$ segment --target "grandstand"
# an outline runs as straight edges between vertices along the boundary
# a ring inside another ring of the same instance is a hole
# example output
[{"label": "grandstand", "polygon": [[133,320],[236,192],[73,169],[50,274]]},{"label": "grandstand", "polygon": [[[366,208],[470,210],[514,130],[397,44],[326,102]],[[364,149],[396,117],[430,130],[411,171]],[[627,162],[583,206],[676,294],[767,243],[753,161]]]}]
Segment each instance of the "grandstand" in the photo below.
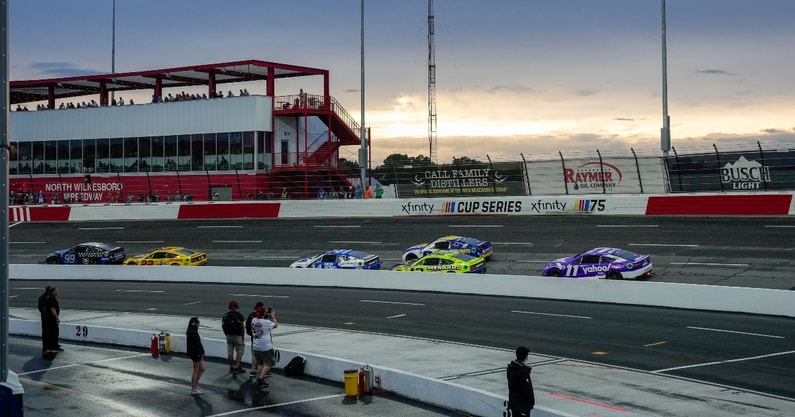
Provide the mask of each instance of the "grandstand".
[{"label": "grandstand", "polygon": [[[99,203],[181,200],[234,200],[278,198],[285,192],[292,198],[310,198],[321,187],[327,189],[349,189],[353,184],[339,160],[340,147],[361,145],[360,126],[329,92],[329,74],[327,70],[255,60],[248,60],[164,69],[35,80],[11,81],[10,86],[10,188],[13,200],[28,202],[34,195],[48,203],[76,202]],[[309,78],[323,88],[318,92],[291,91],[287,94],[277,91],[277,79]],[[124,95],[152,97],[145,103],[124,102]],[[265,94],[249,94],[246,85],[264,86]]]}]

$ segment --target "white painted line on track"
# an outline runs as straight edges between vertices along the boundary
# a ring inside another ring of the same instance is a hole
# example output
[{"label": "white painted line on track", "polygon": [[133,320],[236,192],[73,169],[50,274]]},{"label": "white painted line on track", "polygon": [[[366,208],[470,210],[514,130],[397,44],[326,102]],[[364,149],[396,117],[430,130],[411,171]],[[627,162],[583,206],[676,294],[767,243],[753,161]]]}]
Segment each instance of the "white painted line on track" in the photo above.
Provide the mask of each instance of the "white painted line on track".
[{"label": "white painted line on track", "polygon": [[8,242],[11,244],[44,244],[47,242],[39,241],[19,241],[15,242]]},{"label": "white painted line on track", "polygon": [[130,293],[163,293],[166,291],[162,290],[134,290],[136,289],[131,290],[119,289],[114,290],[117,292]]},{"label": "white painted line on track", "polygon": [[764,225],[765,228],[795,228],[795,225]]},{"label": "white painted line on track", "polygon": [[390,319],[397,318],[405,317],[407,315],[405,314],[397,314],[399,315],[395,315],[386,317],[386,319]]},{"label": "white painted line on track", "polygon": [[223,229],[232,228],[243,228],[243,226],[241,225],[207,225],[203,226],[197,226],[198,229],[212,229],[219,228]]},{"label": "white painted line on track", "polygon": [[81,227],[77,229],[80,230],[122,230],[125,228],[123,227]]},{"label": "white painted line on track", "polygon": [[152,356],[148,352],[143,354],[138,354],[111,358],[103,359],[87,362],[74,363],[60,366],[52,366],[41,369],[18,373],[19,376],[34,374],[42,372],[50,372],[54,370],[80,366],[89,365],[97,363],[127,359],[140,357],[145,356]]},{"label": "white painted line on track", "polygon": [[14,289],[18,290],[39,290],[42,288],[34,287],[21,287],[17,288]]},{"label": "white painted line on track", "polygon": [[550,313],[534,312],[514,310],[513,309],[512,313],[522,314],[535,315],[549,316],[569,318],[586,319],[592,319],[592,317],[584,316],[571,315],[557,314]]},{"label": "white painted line on track", "polygon": [[492,225],[486,224],[482,225],[475,224],[471,225],[450,225],[447,227],[454,228],[501,228],[505,226],[501,225]]},{"label": "white painted line on track", "polygon": [[381,244],[384,242],[376,241],[356,241],[336,240],[329,241],[329,243],[346,244]]},{"label": "white painted line on track", "polygon": [[360,225],[315,225],[312,227],[317,228],[359,228],[362,226]]},{"label": "white painted line on track", "polygon": [[787,355],[791,354],[795,354],[795,350],[789,351],[756,356],[752,357],[733,359],[728,360],[696,364],[663,369],[650,371],[652,373],[660,373],[667,372],[684,369],[706,366],[728,363],[746,361],[771,357]]},{"label": "white painted line on track", "polygon": [[665,244],[645,243],[629,243],[628,246],[640,246],[663,247],[688,247],[692,248],[697,247],[700,245],[694,244]]},{"label": "white painted line on track", "polygon": [[651,225],[646,225],[640,224],[642,225],[622,224],[599,224],[595,226],[598,228],[657,228],[660,226],[655,224]]},{"label": "white painted line on track", "polygon": [[210,242],[217,243],[262,243],[262,240],[213,240]]},{"label": "white painted line on track", "polygon": [[697,262],[671,262],[671,265],[688,265],[711,266],[716,266],[739,267],[747,267],[751,264],[735,263],[719,263]]},{"label": "white painted line on track", "polygon": [[545,264],[549,262],[548,260],[518,260],[515,262],[520,263],[543,263]]},{"label": "white painted line on track", "polygon": [[228,294],[231,296],[240,297],[249,297],[266,298],[270,298],[285,299],[290,298],[290,296],[278,295],[267,295],[255,294],[233,293]]},{"label": "white painted line on track", "polygon": [[294,259],[297,257],[287,256],[255,256],[247,255],[242,258],[247,259],[254,259],[273,260],[287,260]]},{"label": "white painted line on track", "polygon": [[249,413],[249,412],[257,410],[263,410],[290,405],[304,403],[321,400],[344,397],[346,394],[335,394],[326,396],[311,398],[293,401],[278,403],[255,407],[250,407],[232,411],[221,413],[209,415],[206,417],[219,417],[237,414]]},{"label": "white painted line on track", "polygon": [[372,300],[368,300],[364,299],[366,300],[360,300],[360,302],[365,303],[372,303],[387,304],[404,305],[421,306],[425,306],[425,304],[423,303],[398,302],[394,301],[386,301]]},{"label": "white painted line on track", "polygon": [[708,331],[728,333],[739,334],[744,335],[764,337],[780,339],[786,338],[782,336],[754,333],[721,329],[708,328],[693,326],[687,326],[688,329],[703,330]]},{"label": "white painted line on track", "polygon": [[493,246],[494,245],[512,245],[529,246],[533,246],[533,243],[529,242],[491,242]]},{"label": "white painted line on track", "polygon": [[142,240],[138,241],[134,240],[120,240],[115,242],[118,243],[129,244],[133,243],[137,244],[138,243],[145,244],[164,243],[164,241],[160,240]]}]

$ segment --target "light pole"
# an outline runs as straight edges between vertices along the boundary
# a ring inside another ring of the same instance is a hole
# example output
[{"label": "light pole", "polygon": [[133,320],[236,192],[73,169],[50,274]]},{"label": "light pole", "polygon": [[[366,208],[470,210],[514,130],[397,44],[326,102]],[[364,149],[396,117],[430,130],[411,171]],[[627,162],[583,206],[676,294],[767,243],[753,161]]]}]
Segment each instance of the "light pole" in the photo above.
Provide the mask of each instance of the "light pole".
[{"label": "light pole", "polygon": [[[115,74],[115,45],[116,23],[116,0],[113,0],[112,5],[112,67],[111,72]],[[115,91],[111,89],[111,103],[115,98]]]},{"label": "light pole", "polygon": [[365,1],[361,0],[361,24],[361,41],[360,39],[361,47],[361,100],[360,104],[361,108],[360,135],[361,145],[359,157],[361,184],[363,192],[366,188],[367,164],[367,141],[365,125],[365,74],[364,31],[364,24],[365,20],[364,15],[364,7]]},{"label": "light pole", "polygon": [[661,8],[662,22],[662,91],[663,126],[661,129],[661,149],[663,153],[663,157],[667,157],[671,148],[670,127],[670,117],[668,113],[667,84],[667,58],[666,35],[666,13],[665,0],[661,0],[662,10]]}]

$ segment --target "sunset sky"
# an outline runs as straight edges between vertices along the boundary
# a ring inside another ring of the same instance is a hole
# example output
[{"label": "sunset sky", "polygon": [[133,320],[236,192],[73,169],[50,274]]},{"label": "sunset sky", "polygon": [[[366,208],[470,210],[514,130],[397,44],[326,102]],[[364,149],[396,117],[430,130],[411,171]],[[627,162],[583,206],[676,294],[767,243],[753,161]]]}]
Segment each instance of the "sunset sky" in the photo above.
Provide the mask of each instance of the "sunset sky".
[{"label": "sunset sky", "polygon": [[[435,0],[438,138],[439,163],[448,162],[454,156],[514,160],[558,153],[629,152],[630,147],[644,155],[660,155],[660,130],[662,123],[661,50],[661,0],[499,0],[490,2],[469,0]],[[721,149],[755,148],[757,141],[769,149],[795,148],[795,0],[667,0],[668,92],[673,146],[681,153],[711,149],[714,142]],[[360,0],[312,0],[283,2],[260,0],[116,0],[116,73],[250,59],[255,59],[329,69],[332,93],[355,118],[360,121]],[[428,155],[427,47],[427,0],[365,0],[365,121],[372,130],[374,164],[389,154]],[[12,81],[111,72],[112,0],[13,0],[9,2],[10,73]],[[292,94],[301,88],[311,93],[322,93],[321,87],[302,82],[277,86],[277,94]],[[356,148],[347,148],[340,155],[355,160]]]}]

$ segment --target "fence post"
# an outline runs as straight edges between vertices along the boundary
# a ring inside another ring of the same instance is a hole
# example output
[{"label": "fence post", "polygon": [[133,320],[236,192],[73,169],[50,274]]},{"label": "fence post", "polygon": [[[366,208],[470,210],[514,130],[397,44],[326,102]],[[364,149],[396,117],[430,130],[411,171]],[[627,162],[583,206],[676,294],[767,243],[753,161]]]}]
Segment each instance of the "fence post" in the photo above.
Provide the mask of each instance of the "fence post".
[{"label": "fence post", "polygon": [[[766,168],[764,153],[760,142],[758,140],[757,143],[759,150],[762,169],[763,170]],[[761,176],[764,188],[767,192],[768,189],[768,182],[767,180],[768,176],[764,174],[764,170],[760,173],[760,177]]]},{"label": "fence post", "polygon": [[720,187],[720,191],[723,192],[724,190],[722,178],[721,179],[720,173],[721,165],[720,154],[716,145],[716,144],[713,143],[713,147],[715,151],[716,155],[718,171],[718,178]]},{"label": "fence post", "polygon": [[567,195],[569,194],[568,185],[566,180],[566,176],[565,169],[566,171],[565,161],[563,157],[562,153],[559,149],[559,154],[561,161],[562,167],[562,171],[564,182],[565,194]]},{"label": "fence post", "polygon": [[530,184],[529,171],[528,173],[527,166],[527,162],[523,154],[524,153],[520,153],[523,163],[524,182],[527,195],[532,195]]},{"label": "fence post", "polygon": [[[486,156],[489,162],[489,166],[492,173],[493,171],[493,164],[488,154],[486,154]],[[496,182],[494,181],[492,181],[493,192],[495,196],[497,195],[496,186]]]},{"label": "fence post", "polygon": [[603,191],[603,194],[606,194],[605,174],[604,169],[603,160],[600,151],[598,149],[596,150],[599,160],[601,176],[600,174]]},{"label": "fence post", "polygon": [[641,175],[640,173],[638,159],[636,153],[632,147],[631,146],[631,151],[633,155],[635,161],[636,169],[638,176],[638,181],[640,189],[640,193],[643,194],[643,188]]}]

